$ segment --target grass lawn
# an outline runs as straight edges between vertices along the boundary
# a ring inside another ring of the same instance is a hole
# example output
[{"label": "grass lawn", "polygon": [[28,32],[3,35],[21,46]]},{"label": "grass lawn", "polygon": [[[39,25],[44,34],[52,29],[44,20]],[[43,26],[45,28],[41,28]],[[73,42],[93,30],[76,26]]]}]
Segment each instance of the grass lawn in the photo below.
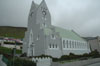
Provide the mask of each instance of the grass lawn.
[{"label": "grass lawn", "polygon": [[[0,45],[0,52],[6,53],[7,54],[11,54],[12,53],[12,49],[11,48],[1,47]],[[16,50],[16,54],[21,54],[23,52],[20,50]]]},{"label": "grass lawn", "polygon": [[0,36],[3,37],[8,37],[21,38],[19,39],[24,38],[25,32],[27,29],[26,27],[17,27],[5,26],[0,26]]}]

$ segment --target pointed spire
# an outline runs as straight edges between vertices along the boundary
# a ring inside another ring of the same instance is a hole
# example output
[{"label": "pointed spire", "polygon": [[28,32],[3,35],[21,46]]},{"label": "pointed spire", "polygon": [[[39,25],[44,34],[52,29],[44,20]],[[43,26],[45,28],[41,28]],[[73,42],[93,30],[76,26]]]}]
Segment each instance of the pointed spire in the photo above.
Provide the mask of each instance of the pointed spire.
[{"label": "pointed spire", "polygon": [[31,1],[34,2],[34,0]]},{"label": "pointed spire", "polygon": [[41,0],[44,1],[46,0]]},{"label": "pointed spire", "polygon": [[41,3],[45,2],[45,0],[41,0],[43,1]]}]

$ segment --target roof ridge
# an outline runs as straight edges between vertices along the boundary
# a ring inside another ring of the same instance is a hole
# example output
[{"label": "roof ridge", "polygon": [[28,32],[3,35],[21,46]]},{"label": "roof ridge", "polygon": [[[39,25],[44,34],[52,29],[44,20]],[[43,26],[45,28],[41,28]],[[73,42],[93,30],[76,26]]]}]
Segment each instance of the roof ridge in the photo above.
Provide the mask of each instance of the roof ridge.
[{"label": "roof ridge", "polygon": [[71,30],[64,28],[58,26],[54,26],[55,28],[59,28],[65,30],[71,31]]}]

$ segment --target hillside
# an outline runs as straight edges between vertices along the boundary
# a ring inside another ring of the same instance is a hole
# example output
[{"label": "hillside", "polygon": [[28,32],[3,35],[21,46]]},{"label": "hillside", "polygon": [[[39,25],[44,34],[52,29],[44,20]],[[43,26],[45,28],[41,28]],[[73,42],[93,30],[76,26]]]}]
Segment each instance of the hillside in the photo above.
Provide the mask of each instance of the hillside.
[{"label": "hillside", "polygon": [[3,37],[1,36],[6,37],[10,37],[19,38],[23,38],[25,34],[25,31],[28,29],[25,27],[17,27],[5,26],[0,26],[0,37]]}]

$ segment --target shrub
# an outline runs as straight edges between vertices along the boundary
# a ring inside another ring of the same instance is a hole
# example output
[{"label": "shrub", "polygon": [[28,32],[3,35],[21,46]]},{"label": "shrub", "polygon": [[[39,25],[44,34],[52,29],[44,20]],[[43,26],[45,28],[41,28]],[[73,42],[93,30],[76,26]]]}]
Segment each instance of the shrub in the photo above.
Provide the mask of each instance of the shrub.
[{"label": "shrub", "polygon": [[[0,48],[0,52],[2,52],[8,54],[12,54],[12,49],[11,48],[1,47]],[[16,48],[16,54],[21,54],[22,52],[22,50],[17,50]]]},{"label": "shrub", "polygon": [[20,58],[21,57],[26,57],[27,55],[28,54],[25,53],[21,54]]},{"label": "shrub", "polygon": [[98,51],[96,50],[93,51],[89,53],[90,54],[86,53],[82,55],[76,55],[73,53],[68,54],[70,55],[64,55],[60,57],[62,58],[53,58],[53,61],[57,62],[58,61],[73,60],[74,59],[85,60],[89,58],[89,57],[96,58],[100,57],[100,55]]},{"label": "shrub", "polygon": [[7,65],[9,66],[13,65],[16,66],[36,66],[36,63],[32,61],[23,59],[16,58],[16,60],[15,58],[13,63],[13,59],[9,61],[11,62]]},{"label": "shrub", "polygon": [[[43,58],[44,57],[48,57],[52,58],[52,56],[46,55],[42,55],[38,56],[31,56],[34,57],[39,57]],[[31,58],[31,57],[30,56],[30,58]]]},{"label": "shrub", "polygon": [[61,61],[59,58],[52,58],[53,63],[54,62]]},{"label": "shrub", "polygon": [[91,58],[96,58],[100,57],[100,55],[98,51],[96,50],[92,51],[90,54],[89,52],[89,56],[93,57]]}]

